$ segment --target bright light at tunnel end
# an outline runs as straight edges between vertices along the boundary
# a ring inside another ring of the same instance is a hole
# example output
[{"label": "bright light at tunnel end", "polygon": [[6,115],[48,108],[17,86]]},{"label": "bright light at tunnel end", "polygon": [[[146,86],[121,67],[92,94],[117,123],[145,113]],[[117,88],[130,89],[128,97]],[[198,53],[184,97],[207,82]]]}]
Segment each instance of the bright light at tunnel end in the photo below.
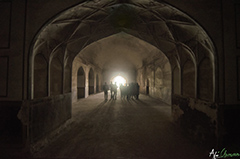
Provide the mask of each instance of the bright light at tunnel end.
[{"label": "bright light at tunnel end", "polygon": [[115,84],[116,83],[118,87],[118,89],[121,84],[124,85],[126,84],[126,79],[121,76],[117,76],[113,78],[112,83]]}]

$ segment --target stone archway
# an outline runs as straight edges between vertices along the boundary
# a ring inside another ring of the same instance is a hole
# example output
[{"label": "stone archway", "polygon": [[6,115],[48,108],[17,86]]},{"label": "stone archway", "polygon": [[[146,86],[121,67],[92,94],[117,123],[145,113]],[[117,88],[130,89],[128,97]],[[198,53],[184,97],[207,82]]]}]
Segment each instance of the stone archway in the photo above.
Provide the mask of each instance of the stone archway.
[{"label": "stone archway", "polygon": [[92,94],[94,94],[94,82],[95,78],[94,77],[94,72],[92,68],[91,68],[89,72],[88,80],[89,84],[88,82],[89,88],[89,95]]},{"label": "stone archway", "polygon": [[81,66],[78,70],[77,75],[77,96],[78,100],[80,98],[84,98],[85,96],[85,82],[86,76],[85,78],[85,73],[82,67]]},{"label": "stone archway", "polygon": [[[148,52],[150,59],[144,57],[139,54],[138,56],[143,63],[139,68],[137,65],[131,65],[135,70],[140,69],[137,76],[141,77],[151,72],[151,80],[149,80],[149,86],[151,82],[151,91],[149,90],[150,95],[154,94],[154,77],[160,55],[163,53],[169,63],[161,63],[160,69],[165,68],[170,71],[165,71],[163,80],[168,86],[173,80],[176,90],[176,95],[170,87],[164,87],[161,91],[171,95],[175,113],[182,117],[182,108],[178,106],[183,104],[206,114],[203,107],[207,107],[215,102],[215,75],[216,67],[215,50],[211,40],[202,27],[198,24],[189,16],[175,8],[163,2],[159,2],[152,0],[146,0],[140,1],[136,0],[118,1],[101,0],[99,1],[87,1],[67,10],[55,17],[45,26],[40,31],[34,40],[30,54],[29,94],[31,95],[28,99],[34,99],[34,86],[38,85],[40,81],[34,81],[33,79],[37,71],[33,69],[38,62],[34,61],[36,56],[40,55],[47,59],[47,63],[53,61],[57,65],[56,69],[60,78],[60,71],[65,72],[65,62],[71,66],[74,59],[78,54],[81,60],[81,64],[87,67],[94,65],[97,69],[99,65],[105,66],[101,63],[96,62],[97,54],[91,58],[79,53],[84,49],[91,44],[102,39],[115,35],[126,34],[141,40],[157,48],[160,51],[156,54]],[[54,86],[55,82],[50,82],[54,77],[48,80],[48,91],[53,90],[55,96],[65,96],[62,86],[63,80],[56,82],[62,87]],[[204,81],[207,77],[197,78],[196,75],[201,75],[205,70],[209,71],[208,76],[208,85],[204,85]],[[214,122],[217,116],[213,115],[216,110],[210,110],[214,113],[207,114]],[[195,105],[191,105],[194,101],[200,101]],[[210,64],[206,68],[201,64]],[[177,81],[171,77],[177,77],[180,76]],[[131,55],[126,61],[131,61]],[[47,73],[52,73],[48,67]],[[173,68],[176,73],[172,76]],[[194,88],[189,89],[189,85]],[[206,98],[209,94],[211,98]],[[197,90],[202,88],[204,91]],[[185,101],[190,103],[181,103]],[[200,104],[206,102],[209,104]],[[127,57],[127,53],[123,57]],[[191,80],[188,82],[189,76]],[[68,101],[66,97],[64,100]],[[175,69],[176,67],[180,70]],[[203,87],[199,88],[197,86]]]},{"label": "stone archway", "polygon": [[97,73],[96,78],[96,93],[98,93],[100,91],[99,86],[99,77]]},{"label": "stone archway", "polygon": [[[45,57],[45,54],[60,54],[63,52],[73,59],[84,47],[93,42],[108,36],[121,32],[127,33],[143,40],[155,46],[163,52],[167,56],[170,61],[172,68],[176,65],[176,61],[183,64],[188,59],[198,64],[204,58],[209,58],[214,64],[216,60],[214,58],[215,50],[211,41],[204,30],[192,19],[188,16],[175,8],[172,7],[167,4],[149,0],[141,1],[141,3],[135,0],[124,1],[126,3],[111,2],[106,0],[102,0],[98,2],[90,1],[82,3],[64,12],[54,19],[43,29],[41,31],[35,42],[32,52],[34,57],[41,52]],[[215,99],[215,82],[212,83],[211,88],[212,99]],[[210,77],[212,81],[214,80],[215,72],[214,67],[210,67],[212,72]],[[61,36],[67,29],[69,36]],[[30,73],[34,74],[32,68],[33,64],[30,69]],[[34,89],[33,85],[30,85],[32,92]],[[49,42],[45,46],[45,41]],[[96,6],[93,8],[88,6]],[[72,19],[70,15],[74,15]]]}]

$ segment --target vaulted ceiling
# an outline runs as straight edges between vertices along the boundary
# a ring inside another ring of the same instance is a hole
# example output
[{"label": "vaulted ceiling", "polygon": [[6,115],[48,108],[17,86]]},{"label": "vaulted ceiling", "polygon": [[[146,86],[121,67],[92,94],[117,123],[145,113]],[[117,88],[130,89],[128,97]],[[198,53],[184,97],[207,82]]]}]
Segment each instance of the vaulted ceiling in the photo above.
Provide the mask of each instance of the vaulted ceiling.
[{"label": "vaulted ceiling", "polygon": [[159,57],[166,58],[162,52],[158,49],[152,45],[142,40],[130,35],[123,32],[120,33],[116,34],[115,34],[97,41],[89,45],[82,50],[78,55],[79,59],[84,59],[98,67],[106,70],[113,69],[123,70],[132,69],[137,69],[142,67],[143,65],[144,60],[150,60],[155,57]]},{"label": "vaulted ceiling", "polygon": [[156,56],[159,53],[164,53],[169,59],[171,63],[181,63],[181,60],[185,60],[189,58],[197,63],[206,57],[213,60],[215,50],[210,39],[204,30],[193,20],[189,16],[167,4],[151,0],[96,0],[92,1],[87,1],[65,11],[61,13],[47,23],[45,27],[40,31],[34,42],[33,53],[33,57],[37,54],[41,53],[49,60],[57,54],[62,52],[72,60],[77,55],[85,60],[98,66],[102,69],[112,67],[111,65],[122,65],[135,68],[141,67],[143,61],[147,58]]}]

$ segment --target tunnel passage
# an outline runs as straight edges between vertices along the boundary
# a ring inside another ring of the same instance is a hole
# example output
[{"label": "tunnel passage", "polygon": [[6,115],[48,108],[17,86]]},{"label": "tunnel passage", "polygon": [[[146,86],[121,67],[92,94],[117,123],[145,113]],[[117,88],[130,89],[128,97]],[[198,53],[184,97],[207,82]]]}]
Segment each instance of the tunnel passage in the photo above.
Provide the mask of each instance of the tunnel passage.
[{"label": "tunnel passage", "polygon": [[[59,14],[47,23],[41,30],[34,40],[30,55],[30,66],[29,99],[35,100],[35,97],[45,98],[46,97],[54,103],[70,104],[78,99],[77,86],[78,88],[78,71],[81,66],[85,73],[84,91],[85,97],[95,91],[96,87],[96,74],[99,74],[99,89],[104,81],[110,81],[110,78],[117,74],[122,73],[131,82],[138,82],[140,85],[140,91],[172,105],[173,117],[177,121],[184,124],[185,121],[190,120],[187,109],[182,109],[181,104],[187,105],[189,109],[191,109],[201,112],[206,116],[214,123],[217,119],[216,114],[216,109],[209,107],[215,103],[215,65],[216,61],[215,56],[215,50],[211,40],[202,27],[186,14],[167,4],[151,0],[130,0],[122,2],[118,1],[101,0],[99,1],[87,1],[73,7]],[[71,88],[71,93],[65,93],[64,81],[66,82],[67,73],[69,69],[70,65],[72,71]],[[201,122],[195,127],[190,127],[195,132],[200,133],[200,137],[205,131]],[[45,120],[50,123],[54,117],[48,115]],[[36,80],[39,74],[43,74],[44,80]],[[39,132],[52,130],[47,126],[42,131],[39,127]],[[40,108],[47,112],[51,111],[43,106]],[[37,120],[32,126],[38,128],[38,124]],[[37,91],[38,86],[42,86],[38,94]],[[54,119],[56,125],[62,124]],[[50,67],[46,67],[46,63],[50,63]],[[70,106],[63,108],[71,110]],[[47,79],[46,74],[51,74]],[[34,138],[41,135],[35,134]],[[68,116],[62,120],[68,120]],[[60,110],[59,114],[64,113]],[[31,110],[37,109],[37,106]],[[61,96],[61,100],[57,99]],[[93,71],[94,75],[90,72]]]},{"label": "tunnel passage", "polygon": [[[96,69],[98,68],[102,68],[102,81],[107,83],[114,82],[113,77],[120,75],[127,79],[127,84],[135,82],[139,83],[141,92],[145,94],[146,87],[143,82],[145,77],[146,76],[151,79],[150,95],[157,98],[160,98],[167,103],[171,104],[171,67],[168,59],[159,49],[152,45],[140,39],[126,33],[121,32],[99,40],[90,44],[83,49],[75,58],[73,62],[73,72],[77,69],[78,61],[83,61],[82,59],[89,61],[93,64],[92,68]],[[160,83],[159,84],[158,75],[160,69],[164,74],[161,75]],[[74,80],[73,83],[72,88],[75,88]],[[74,97],[72,101],[77,101]],[[146,72],[141,72],[142,70],[146,70]],[[164,91],[160,91],[160,86],[161,88]],[[89,73],[89,81],[91,80]],[[154,75],[156,71],[156,78]],[[91,90],[88,91],[91,92]],[[75,95],[72,96],[75,97]]]}]

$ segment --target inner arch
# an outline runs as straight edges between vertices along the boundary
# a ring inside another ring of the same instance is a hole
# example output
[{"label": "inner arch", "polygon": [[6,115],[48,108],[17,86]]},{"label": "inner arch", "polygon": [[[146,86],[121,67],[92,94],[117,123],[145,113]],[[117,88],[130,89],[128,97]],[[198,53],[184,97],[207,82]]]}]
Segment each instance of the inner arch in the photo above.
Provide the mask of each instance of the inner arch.
[{"label": "inner arch", "polygon": [[[73,61],[73,72],[76,72],[76,69],[81,65],[85,65],[85,67],[88,67],[86,61],[90,64],[90,66],[96,70],[96,73],[102,74],[101,83],[107,82],[109,85],[111,80],[113,83],[113,77],[120,75],[127,79],[127,83],[139,83],[141,93],[146,93],[147,86],[143,82],[150,72],[155,72],[157,75],[157,70],[161,69],[162,73],[164,73],[164,76],[161,76],[161,88],[165,91],[160,93],[157,91],[153,91],[160,89],[156,83],[157,89],[156,89],[154,85],[148,88],[151,92],[150,95],[158,98],[162,98],[166,103],[171,103],[171,77],[166,76],[171,74],[171,65],[168,59],[164,53],[160,50],[147,42],[140,39],[124,32],[120,32],[120,33],[112,35],[94,42],[87,46],[77,55]],[[76,88],[75,81],[76,79],[74,73],[71,79],[73,79],[72,83],[73,97],[72,101],[75,102],[77,99],[75,93]],[[154,80],[155,80],[153,76],[148,76]],[[147,69],[150,68],[150,70]]]},{"label": "inner arch", "polygon": [[117,76],[112,78],[112,80],[111,80],[114,85],[116,83],[117,86],[119,89],[120,85],[124,85],[127,84],[127,80],[123,77],[119,75]]}]

